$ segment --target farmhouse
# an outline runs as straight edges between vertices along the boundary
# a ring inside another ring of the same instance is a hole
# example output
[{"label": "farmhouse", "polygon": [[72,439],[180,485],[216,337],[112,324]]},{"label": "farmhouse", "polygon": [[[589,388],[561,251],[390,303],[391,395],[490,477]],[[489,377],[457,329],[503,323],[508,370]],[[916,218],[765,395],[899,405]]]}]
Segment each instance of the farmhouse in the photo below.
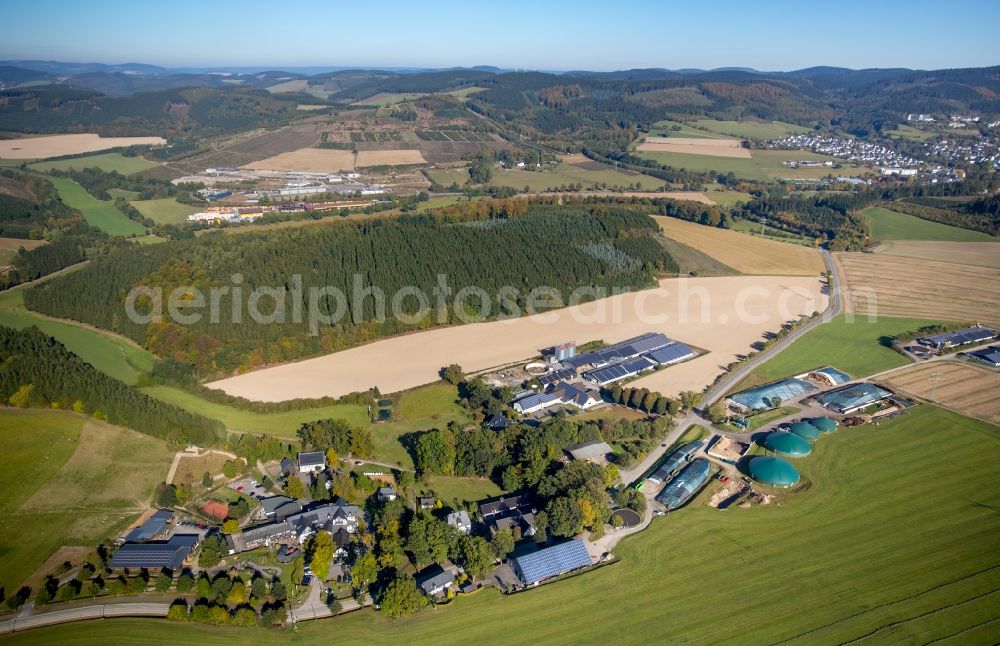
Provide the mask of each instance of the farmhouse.
[{"label": "farmhouse", "polygon": [[997,338],[997,332],[982,326],[975,326],[935,335],[917,338],[917,342],[928,347],[940,350],[976,343],[986,342]]},{"label": "farmhouse", "polygon": [[872,383],[862,382],[823,394],[816,398],[817,402],[829,409],[842,414],[849,414],[865,408],[892,396],[892,393]]},{"label": "farmhouse", "polygon": [[599,393],[594,389],[580,382],[573,383],[564,381],[552,385],[547,392],[529,394],[515,401],[513,406],[516,411],[523,415],[530,414],[552,406],[563,405],[571,405],[577,408],[585,410],[602,403]]},{"label": "farmhouse", "polygon": [[497,500],[479,504],[479,511],[484,519],[489,519],[494,517],[498,517],[531,507],[531,498],[526,494],[520,494],[501,498]]},{"label": "farmhouse", "polygon": [[968,356],[978,361],[994,367],[1000,367],[1000,346],[990,346],[990,347],[967,353]]},{"label": "farmhouse", "polygon": [[415,581],[425,595],[430,596],[437,596],[442,594],[452,586],[456,578],[453,573],[445,570],[439,565],[435,565],[426,569]]},{"label": "farmhouse", "polygon": [[472,523],[468,513],[464,510],[461,510],[449,513],[446,520],[447,524],[453,527],[463,533],[467,534],[471,532],[472,527]]},{"label": "farmhouse", "polygon": [[167,568],[173,570],[179,569],[193,548],[198,544],[200,537],[195,534],[175,534],[169,540],[143,543],[127,543],[123,545],[113,554],[109,564],[110,569],[156,569]]},{"label": "farmhouse", "polygon": [[571,571],[590,566],[592,562],[583,541],[578,539],[568,541],[510,559],[511,565],[515,573],[525,585],[534,585],[545,580]]},{"label": "farmhouse", "polygon": [[326,466],[326,462],[324,453],[320,451],[315,451],[311,452],[299,452],[298,457],[299,473],[311,473],[318,470],[322,470]]}]

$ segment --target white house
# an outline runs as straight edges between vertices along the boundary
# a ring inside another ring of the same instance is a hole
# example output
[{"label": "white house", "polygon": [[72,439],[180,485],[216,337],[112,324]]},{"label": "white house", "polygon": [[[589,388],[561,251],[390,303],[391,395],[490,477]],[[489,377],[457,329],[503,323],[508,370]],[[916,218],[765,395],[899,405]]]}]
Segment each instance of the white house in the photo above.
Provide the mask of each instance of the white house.
[{"label": "white house", "polygon": [[314,451],[310,452],[302,452],[298,453],[299,473],[311,473],[318,470],[322,470],[326,465],[326,461],[324,453],[320,451]]},{"label": "white house", "polygon": [[472,523],[468,513],[464,510],[449,513],[447,517],[447,524],[457,529],[461,532],[467,534],[471,532],[472,527]]}]

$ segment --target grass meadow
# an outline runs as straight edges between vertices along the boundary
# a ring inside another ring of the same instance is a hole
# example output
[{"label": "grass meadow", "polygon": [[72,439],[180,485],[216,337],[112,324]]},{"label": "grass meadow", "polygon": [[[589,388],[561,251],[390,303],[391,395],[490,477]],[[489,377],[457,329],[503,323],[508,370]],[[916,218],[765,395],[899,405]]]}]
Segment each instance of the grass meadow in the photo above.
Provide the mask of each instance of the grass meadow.
[{"label": "grass meadow", "polygon": [[862,212],[871,224],[872,237],[877,240],[929,240],[963,242],[997,241],[998,239],[985,233],[965,229],[931,221],[879,207],[870,207]]},{"label": "grass meadow", "polygon": [[131,201],[130,204],[138,210],[144,217],[152,219],[158,224],[180,224],[186,222],[187,216],[200,210],[198,207],[180,203],[173,197],[157,199]]},{"label": "grass meadow", "polygon": [[693,128],[707,130],[716,134],[743,138],[763,140],[779,138],[788,134],[810,132],[809,128],[783,122],[775,121],[769,123],[760,121],[732,121],[703,119],[692,122]]},{"label": "grass meadow", "polygon": [[855,316],[854,322],[849,322],[845,315],[840,315],[830,322],[816,327],[782,352],[759,367],[753,373],[767,381],[800,373],[808,370],[829,365],[846,372],[855,377],[863,377],[906,364],[909,360],[890,348],[891,338],[897,334],[937,323],[937,321],[915,318],[880,317],[876,322],[869,323],[866,316]]},{"label": "grass meadow", "polygon": [[[994,466],[1000,457],[998,429],[927,404],[877,427],[844,428],[820,440],[813,455],[796,463],[804,479],[797,489],[779,493],[780,504],[719,511],[706,506],[711,486],[687,508],[655,520],[648,529],[625,539],[615,550],[618,563],[511,597],[486,590],[402,620],[392,620],[367,609],[334,620],[300,623],[293,637],[297,643],[328,643],[332,629],[344,644],[405,642],[414,646],[441,643],[442,636],[462,634],[462,641],[493,642],[501,632],[513,643],[644,643],[649,641],[695,643],[843,643],[862,639],[871,643],[995,643],[996,601],[1000,585],[999,516],[995,510]],[[222,639],[231,644],[287,643],[288,633],[259,629],[218,628],[153,620],[107,620],[35,630],[6,638],[10,644],[61,644],[88,641],[198,645]]]},{"label": "grass meadow", "polygon": [[53,177],[49,179],[57,190],[63,202],[71,207],[80,210],[87,222],[111,235],[142,235],[146,233],[146,228],[137,222],[131,220],[115,207],[114,202],[98,200],[92,196],[78,183],[70,179]]},{"label": "grass meadow", "polygon": [[155,162],[149,161],[139,156],[127,157],[119,153],[102,153],[77,158],[31,163],[28,167],[35,171],[46,172],[52,170],[66,171],[72,169],[97,168],[107,172],[117,172],[124,175],[128,175],[150,169],[160,165]]},{"label": "grass meadow", "polygon": [[3,440],[5,467],[0,475],[0,586],[9,591],[16,590],[55,550],[64,545],[91,546],[117,532],[145,508],[157,482],[162,481],[169,464],[169,452],[163,442],[136,432],[102,423],[65,411],[0,409],[0,436]]},{"label": "grass meadow", "polygon": [[723,174],[733,173],[738,178],[768,182],[773,181],[753,159],[740,158],[657,151],[635,151],[635,156],[646,159],[650,159],[675,168],[681,168],[696,171],[710,171]]}]

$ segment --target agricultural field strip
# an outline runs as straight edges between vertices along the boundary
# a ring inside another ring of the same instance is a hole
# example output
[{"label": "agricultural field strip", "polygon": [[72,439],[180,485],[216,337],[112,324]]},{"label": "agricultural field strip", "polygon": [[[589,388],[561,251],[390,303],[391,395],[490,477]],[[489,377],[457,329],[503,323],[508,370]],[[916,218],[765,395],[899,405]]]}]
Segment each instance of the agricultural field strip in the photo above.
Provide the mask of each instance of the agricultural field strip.
[{"label": "agricultural field strip", "polygon": [[[860,253],[839,253],[837,259],[845,273],[848,302],[856,313],[863,314],[875,311],[880,315],[897,316],[918,316],[942,320],[980,322],[991,325],[1000,325],[1000,269],[981,267],[929,260]],[[865,296],[873,292],[877,301],[871,304]]]},{"label": "agricultural field strip", "polygon": [[637,150],[645,152],[661,152],[751,159],[750,149],[743,148],[738,140],[706,139],[697,138],[687,139],[670,137],[672,138],[647,138],[637,146]]},{"label": "agricultural field strip", "polygon": [[133,145],[161,145],[167,142],[161,137],[115,137],[105,138],[95,134],[64,134],[56,135],[0,140],[0,158],[13,159],[41,159],[66,155],[86,153]]},{"label": "agricultural field strip", "polygon": [[892,256],[899,256],[919,259],[954,263],[957,259],[962,264],[1000,269],[1000,242],[950,242],[907,240],[894,240],[883,243],[876,253]]},{"label": "agricultural field strip", "polygon": [[1000,425],[1000,372],[966,362],[950,360],[908,366],[882,378],[889,386],[924,399],[928,399],[968,416]]}]

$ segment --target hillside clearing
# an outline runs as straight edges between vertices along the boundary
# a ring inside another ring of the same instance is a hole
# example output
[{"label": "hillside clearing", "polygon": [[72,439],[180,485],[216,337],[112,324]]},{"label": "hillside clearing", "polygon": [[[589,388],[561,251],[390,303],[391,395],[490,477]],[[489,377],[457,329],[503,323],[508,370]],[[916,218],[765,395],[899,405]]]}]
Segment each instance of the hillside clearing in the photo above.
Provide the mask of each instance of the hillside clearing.
[{"label": "hillside clearing", "polygon": [[749,149],[743,147],[739,140],[672,137],[667,138],[657,137],[647,137],[636,147],[638,151],[650,152],[679,153],[721,157],[744,158],[748,159],[751,157]]},{"label": "hillside clearing", "polygon": [[92,196],[79,184],[72,180],[64,178],[49,178],[65,204],[80,211],[89,224],[102,230],[111,235],[127,236],[132,235],[144,235],[147,231],[144,226],[128,218],[110,201],[104,201],[98,200]]},{"label": "hillside clearing", "polygon": [[826,270],[818,250],[807,247],[769,240],[719,228],[706,226],[670,217],[654,216],[666,236],[701,251],[733,269],[746,274],[773,275],[819,275]]},{"label": "hillside clearing", "polygon": [[131,201],[130,204],[138,210],[144,217],[152,219],[158,224],[177,224],[185,222],[188,215],[200,211],[198,207],[180,203],[173,197],[157,199]]}]

